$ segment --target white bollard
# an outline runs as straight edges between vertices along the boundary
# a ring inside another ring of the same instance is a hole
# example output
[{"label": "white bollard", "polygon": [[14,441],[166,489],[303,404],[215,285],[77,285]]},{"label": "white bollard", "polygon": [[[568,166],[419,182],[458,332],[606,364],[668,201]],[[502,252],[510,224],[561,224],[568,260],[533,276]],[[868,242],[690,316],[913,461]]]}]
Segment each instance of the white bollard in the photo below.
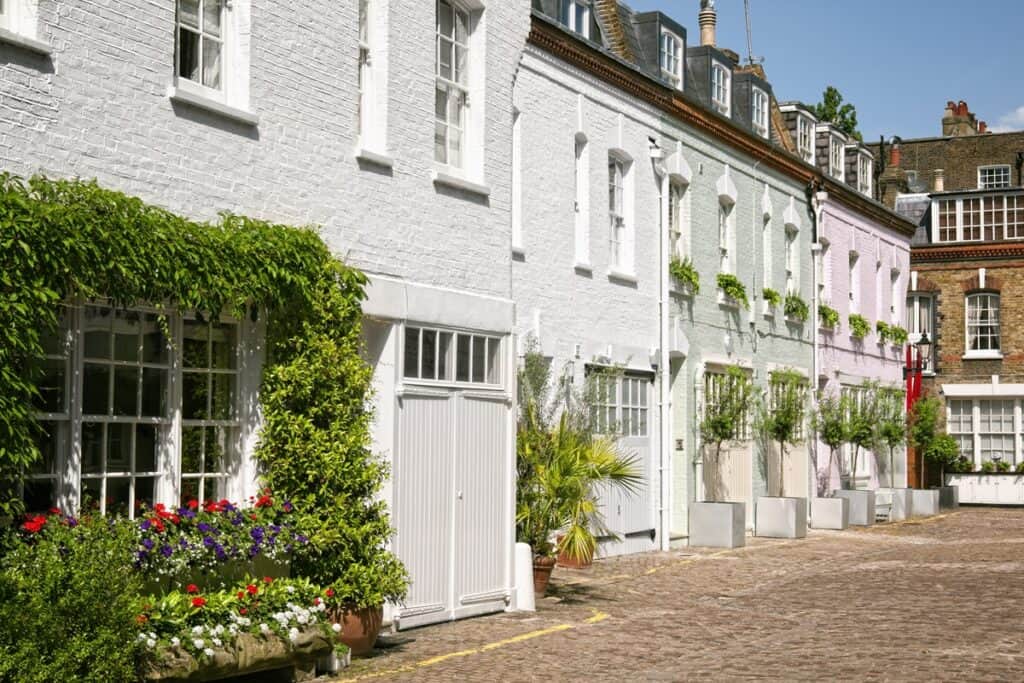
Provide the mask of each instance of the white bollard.
[{"label": "white bollard", "polygon": [[524,543],[515,543],[515,587],[516,595],[515,610],[520,611],[535,611],[535,599],[533,577],[533,556],[531,547]]}]

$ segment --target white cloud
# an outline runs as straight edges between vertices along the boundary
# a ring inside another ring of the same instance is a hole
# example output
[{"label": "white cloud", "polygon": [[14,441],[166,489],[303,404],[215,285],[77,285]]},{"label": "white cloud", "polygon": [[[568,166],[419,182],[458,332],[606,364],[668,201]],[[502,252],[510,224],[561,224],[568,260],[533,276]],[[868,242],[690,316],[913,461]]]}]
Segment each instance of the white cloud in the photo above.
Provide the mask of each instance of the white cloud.
[{"label": "white cloud", "polygon": [[996,133],[1024,130],[1024,106],[1020,106],[1014,110],[1001,116],[995,125],[990,125],[989,130]]}]

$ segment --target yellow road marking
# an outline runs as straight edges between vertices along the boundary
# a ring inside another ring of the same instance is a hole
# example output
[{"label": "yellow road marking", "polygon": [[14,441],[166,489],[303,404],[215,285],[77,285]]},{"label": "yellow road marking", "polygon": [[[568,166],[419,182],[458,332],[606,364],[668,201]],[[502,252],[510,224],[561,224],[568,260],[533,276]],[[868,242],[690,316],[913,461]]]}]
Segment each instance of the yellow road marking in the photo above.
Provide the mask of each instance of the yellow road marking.
[{"label": "yellow road marking", "polygon": [[556,626],[524,634],[485,645],[479,648],[480,652],[492,650],[511,644],[575,628],[575,626],[568,624],[561,624]]},{"label": "yellow road marking", "polygon": [[430,666],[450,659],[472,655],[478,653],[478,650],[474,649],[464,650],[465,651],[456,652],[438,656],[418,662],[416,666],[423,667]]},{"label": "yellow road marking", "polygon": [[598,623],[610,617],[611,616],[606,613],[595,610],[592,611],[595,613],[584,621],[589,624],[593,624]]}]

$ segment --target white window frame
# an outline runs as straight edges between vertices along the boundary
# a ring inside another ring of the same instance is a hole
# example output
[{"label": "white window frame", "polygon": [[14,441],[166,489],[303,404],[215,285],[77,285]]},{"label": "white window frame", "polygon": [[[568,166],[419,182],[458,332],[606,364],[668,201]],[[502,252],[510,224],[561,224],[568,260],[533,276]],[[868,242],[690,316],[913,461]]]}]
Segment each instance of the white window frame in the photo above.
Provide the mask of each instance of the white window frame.
[{"label": "white window frame", "polygon": [[[408,323],[402,328],[401,363],[401,382],[408,384],[459,387],[474,387],[500,389],[504,386],[504,357],[505,339],[501,336],[475,331],[469,331]],[[433,371],[427,374],[424,359],[428,339],[432,339]],[[414,354],[415,371],[410,366],[410,354]],[[437,343],[443,339],[447,339],[446,348],[442,354],[442,344]],[[463,349],[467,349],[466,356],[462,356]],[[477,349],[484,349],[480,355]]]},{"label": "white window frame", "polygon": [[831,244],[827,238],[819,238],[821,249],[817,258],[817,266],[818,271],[817,276],[818,281],[819,299],[823,304],[831,306],[832,302],[832,282],[831,249]]},{"label": "white window frame", "polygon": [[648,439],[651,433],[652,374],[628,371],[620,372],[597,366],[587,365],[588,381],[594,382],[595,401],[593,429],[600,434],[614,434],[624,439]]},{"label": "white window frame", "polygon": [[511,199],[510,210],[512,241],[512,248],[515,253],[524,253],[522,210],[522,113],[514,107],[512,116]]},{"label": "white window frame", "polygon": [[[900,270],[895,268],[890,268],[890,320],[892,324],[898,325],[902,318],[902,313],[899,307],[900,303],[904,301],[904,297],[900,297],[900,287],[902,279],[902,274]],[[881,312],[878,317],[881,318]]]},{"label": "white window frame", "polygon": [[785,259],[786,273],[786,294],[792,294],[799,295],[800,289],[800,232],[797,226],[788,223],[785,225],[786,245]]},{"label": "white window frame", "polygon": [[683,54],[682,41],[678,35],[662,27],[660,39],[659,58],[662,76],[675,88],[681,91],[684,87]]},{"label": "white window frame", "polygon": [[[175,72],[180,86],[186,83],[191,87],[198,88],[213,99],[223,100],[228,80],[229,20],[229,3],[224,0],[194,0],[197,4],[197,27],[183,22],[182,15],[182,0],[176,0],[176,68]],[[182,73],[183,50],[181,36],[183,32],[198,35],[197,64],[199,75],[198,80]],[[205,49],[207,41],[215,43],[219,46],[218,58],[219,62],[216,85],[208,85],[205,81],[206,58]],[[219,36],[207,30],[207,4],[216,3],[220,5],[219,18]]]},{"label": "white window frame", "polygon": [[387,138],[385,78],[387,54],[378,48],[380,29],[379,17],[381,6],[378,0],[358,0],[357,53],[357,75],[358,83],[356,156],[365,156],[379,162],[387,159]]},{"label": "white window frame", "polygon": [[720,273],[735,274],[734,270],[736,265],[733,258],[735,235],[734,225],[735,221],[735,205],[724,201],[718,201],[718,227],[720,262]]},{"label": "white window frame", "polygon": [[985,461],[992,461],[997,454],[1013,466],[1022,461],[1019,455],[1024,447],[1022,436],[1022,397],[1008,396],[1004,398],[972,397],[946,399],[946,421],[948,433],[957,440],[961,454],[971,460],[977,471]]},{"label": "white window frame", "polygon": [[[435,162],[441,166],[464,173],[468,166],[468,145],[470,122],[470,72],[472,68],[472,55],[470,44],[473,31],[473,14],[456,0],[436,0],[435,7]],[[451,34],[445,35],[442,31],[442,12],[451,13]],[[460,18],[466,32],[463,42],[459,41]],[[465,56],[464,67],[460,69],[459,55],[461,50]],[[443,73],[445,52],[448,60],[448,74]],[[445,106],[443,115],[438,109],[443,97]],[[457,133],[458,147],[452,142]]]},{"label": "white window frame", "polygon": [[922,360],[923,373],[930,375],[934,375],[934,367],[932,361],[936,342],[935,331],[935,315],[936,297],[930,293],[912,292],[907,295],[906,306],[906,327],[908,334],[908,344],[914,349],[927,333],[930,344],[928,354]]},{"label": "white window frame", "polygon": [[[709,412],[709,408],[715,405],[724,390],[726,382],[730,381],[731,377],[724,366],[713,365],[708,367],[704,373],[700,406],[700,415],[698,419],[703,419]],[[752,437],[751,422],[751,413],[749,409],[742,418],[742,422],[738,428],[736,441],[741,442],[749,441]]]},{"label": "white window frame", "polygon": [[[1003,357],[1001,349],[1001,297],[999,293],[987,291],[969,293],[965,297],[965,358],[990,358],[998,359]],[[984,313],[988,317],[986,322],[981,321]],[[972,309],[976,309],[976,315],[972,320]]]},{"label": "white window frame", "polygon": [[975,414],[978,407],[975,399],[948,399],[946,407],[947,431],[953,438],[957,440],[961,455],[968,457],[974,463],[976,467],[980,464],[978,460],[976,444],[978,437],[975,422]]},{"label": "white window frame", "polygon": [[[990,235],[993,240],[1015,240],[1024,239],[1024,194],[1017,192],[990,195],[935,198],[932,203],[932,238],[935,243],[970,242],[988,241]],[[942,226],[943,219],[948,223]]]},{"label": "white window frame", "polygon": [[633,162],[622,151],[611,151],[608,156],[609,222],[609,274],[632,278],[634,273],[633,256],[632,220],[633,184]]},{"label": "white window frame", "polygon": [[753,130],[760,136],[767,139],[769,136],[769,103],[770,99],[766,91],[753,86],[751,99],[752,121]]},{"label": "white window frame", "polygon": [[712,62],[711,73],[711,95],[712,107],[721,114],[727,117],[731,115],[731,72],[726,66],[717,62]]},{"label": "white window frame", "polygon": [[861,259],[859,254],[856,250],[851,250],[848,255],[848,290],[849,306],[848,310],[850,314],[859,314],[861,306],[861,280],[860,271]]},{"label": "white window frame", "polygon": [[4,0],[0,5],[0,28],[27,40],[27,46],[38,52],[41,48],[49,49],[43,44],[36,44],[38,29],[38,0]]},{"label": "white window frame", "polygon": [[590,39],[590,30],[591,4],[590,0],[560,0],[559,15],[559,21],[571,31],[581,36],[586,39]]},{"label": "white window frame", "polygon": [[771,214],[762,214],[762,253],[763,275],[763,287],[772,289],[773,277],[772,257],[773,253],[772,244],[773,220]]},{"label": "white window frame", "polygon": [[672,179],[669,183],[668,214],[668,226],[671,254],[683,259],[690,257],[690,238],[691,234],[689,202],[689,184]]},{"label": "white window frame", "polygon": [[591,264],[590,259],[590,147],[586,135],[579,131],[574,137],[574,186],[575,200],[573,205],[574,223],[575,265],[580,268],[589,269]]},{"label": "white window frame", "polygon": [[865,154],[858,154],[858,189],[863,195],[872,196],[872,182],[873,166],[871,158]]},{"label": "white window frame", "polygon": [[830,165],[829,172],[835,178],[841,181],[844,179],[845,171],[845,145],[841,139],[837,136],[832,135],[829,137],[830,151],[829,161]]},{"label": "white window frame", "polygon": [[1012,179],[1011,166],[1008,164],[991,165],[979,166],[977,170],[978,189],[1005,189],[1011,187]]},{"label": "white window frame", "polygon": [[801,115],[797,117],[798,146],[799,152],[804,160],[809,163],[813,164],[816,140],[814,125],[810,118]]}]

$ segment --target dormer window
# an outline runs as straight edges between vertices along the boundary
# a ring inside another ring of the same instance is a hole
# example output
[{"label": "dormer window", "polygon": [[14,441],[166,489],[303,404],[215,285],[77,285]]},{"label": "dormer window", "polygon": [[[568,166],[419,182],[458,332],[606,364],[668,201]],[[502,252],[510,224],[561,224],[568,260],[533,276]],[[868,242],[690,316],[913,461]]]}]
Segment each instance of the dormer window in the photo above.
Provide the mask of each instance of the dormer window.
[{"label": "dormer window", "polygon": [[587,39],[590,39],[590,0],[560,0],[560,21],[570,30],[578,34]]},{"label": "dormer window", "polygon": [[766,92],[757,88],[753,88],[752,93],[752,125],[755,132],[763,138],[769,138],[768,117],[769,99]]},{"label": "dormer window", "polygon": [[870,196],[872,192],[872,167],[871,158],[865,154],[858,155],[858,191],[866,195]]},{"label": "dormer window", "polygon": [[662,76],[667,79],[673,87],[679,89],[683,88],[682,63],[682,42],[675,34],[663,29],[661,35],[660,58]]},{"label": "dormer window", "polygon": [[725,66],[716,63],[712,67],[712,72],[711,76],[712,84],[712,105],[718,112],[726,116],[730,116],[731,106],[731,95],[730,72]]},{"label": "dormer window", "polygon": [[813,124],[807,117],[800,116],[797,123],[798,131],[798,146],[799,152],[802,158],[809,163],[814,163],[814,148],[815,144]]},{"label": "dormer window", "polygon": [[845,147],[841,139],[833,135],[830,139],[830,163],[829,174],[840,181],[844,179]]}]

